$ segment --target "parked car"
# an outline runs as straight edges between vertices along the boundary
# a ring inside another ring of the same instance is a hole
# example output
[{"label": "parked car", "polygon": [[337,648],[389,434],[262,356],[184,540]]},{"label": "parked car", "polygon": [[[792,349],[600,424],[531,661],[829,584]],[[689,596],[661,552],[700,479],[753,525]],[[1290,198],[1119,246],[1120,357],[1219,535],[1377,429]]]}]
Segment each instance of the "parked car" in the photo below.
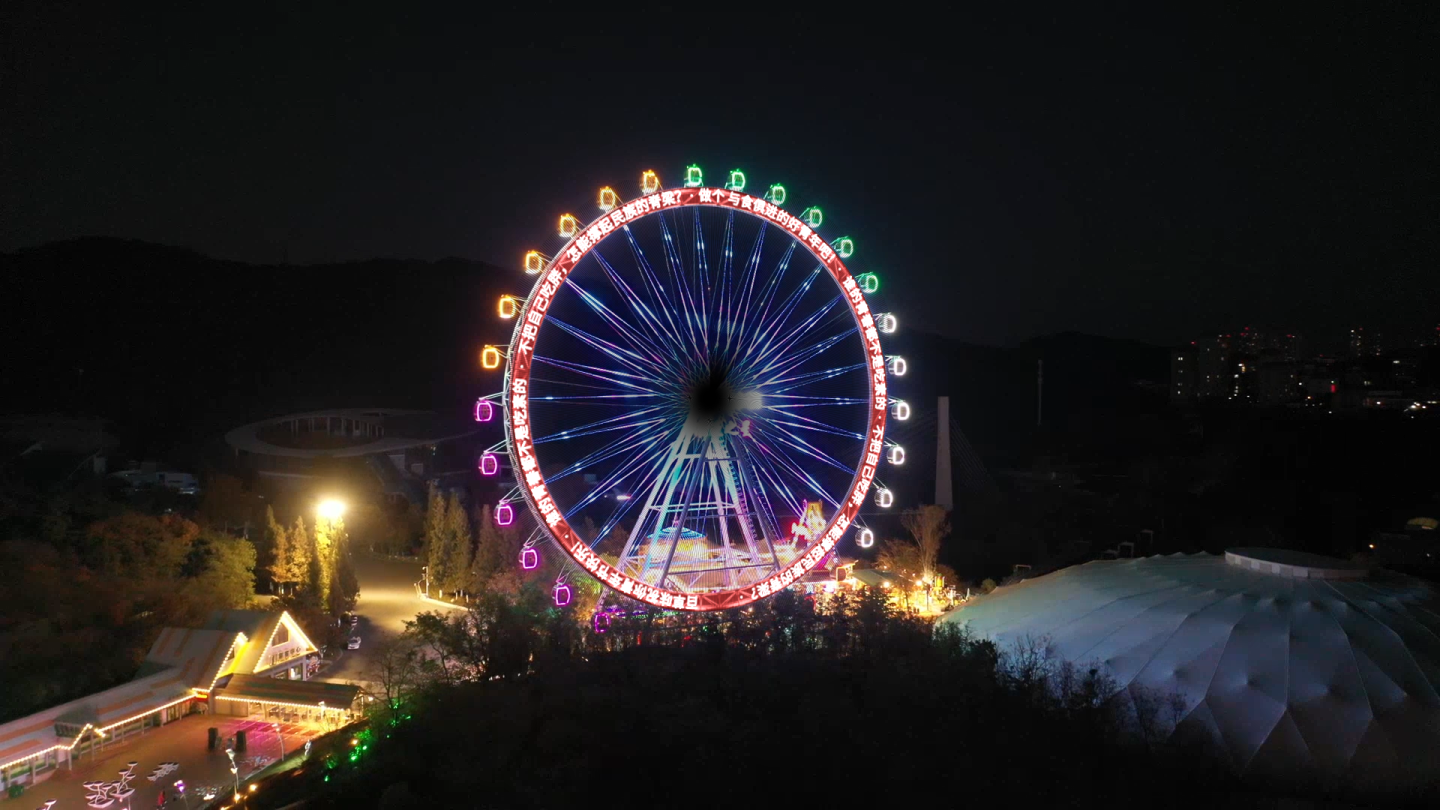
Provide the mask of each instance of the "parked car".
[{"label": "parked car", "polygon": [[360,648],[361,644],[361,637],[355,636],[348,639],[347,650],[356,650]]}]

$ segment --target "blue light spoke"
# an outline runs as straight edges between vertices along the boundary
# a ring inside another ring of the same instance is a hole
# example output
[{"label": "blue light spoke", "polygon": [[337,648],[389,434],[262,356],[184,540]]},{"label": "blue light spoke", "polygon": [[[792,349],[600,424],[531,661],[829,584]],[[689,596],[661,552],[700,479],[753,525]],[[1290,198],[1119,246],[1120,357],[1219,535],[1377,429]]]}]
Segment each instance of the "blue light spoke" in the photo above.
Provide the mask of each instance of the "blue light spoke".
[{"label": "blue light spoke", "polygon": [[546,321],[552,323],[563,331],[598,349],[637,373],[644,374],[662,371],[663,367],[658,361],[643,357],[621,347],[590,334],[567,322],[552,316]]},{"label": "blue light spoke", "polygon": [[868,368],[864,362],[851,365],[813,372],[775,381],[764,390],[768,397],[772,393],[779,393],[800,388],[818,381],[832,379],[847,373]]},{"label": "blue light spoke", "polygon": [[653,380],[635,375],[617,371],[612,368],[606,368],[571,362],[536,354],[534,358],[535,362],[569,370],[583,375],[613,383],[646,393],[654,393],[649,389],[645,388],[638,384],[617,378],[624,377],[653,384]]},{"label": "blue light spoke", "polygon": [[[636,352],[631,353],[640,358],[639,352],[644,352],[644,359],[658,367],[665,352],[649,340],[645,329],[639,328],[629,323],[608,307],[596,296],[583,288],[572,276],[566,279],[565,284],[577,293],[584,302],[622,338],[627,341]],[[597,256],[597,260],[604,264],[603,257]]]}]

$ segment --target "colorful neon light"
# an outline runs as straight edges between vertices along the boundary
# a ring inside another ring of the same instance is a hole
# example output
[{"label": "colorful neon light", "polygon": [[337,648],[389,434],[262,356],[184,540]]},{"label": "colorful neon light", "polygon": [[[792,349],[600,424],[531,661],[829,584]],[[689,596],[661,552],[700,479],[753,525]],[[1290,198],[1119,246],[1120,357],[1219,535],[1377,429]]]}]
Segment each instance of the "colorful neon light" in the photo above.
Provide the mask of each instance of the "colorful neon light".
[{"label": "colorful neon light", "polygon": [[554,604],[559,607],[563,607],[569,604],[571,600],[572,594],[571,590],[566,583],[557,581],[554,590]]},{"label": "colorful neon light", "polygon": [[513,318],[516,315],[518,298],[508,295],[503,295],[499,298],[498,307],[498,313],[500,318],[508,320]]},{"label": "colorful neon light", "polygon": [[687,188],[698,188],[703,185],[703,174],[701,168],[697,165],[693,164],[687,167],[684,185]]},{"label": "colorful neon light", "polygon": [[500,366],[502,357],[499,347],[492,345],[487,345],[482,348],[480,361],[483,369],[490,370],[496,369]]},{"label": "colorful neon light", "polygon": [[562,214],[559,220],[558,230],[559,236],[566,239],[573,238],[579,230],[579,223],[577,218],[573,214]]},{"label": "colorful neon light", "polygon": [[544,259],[538,251],[531,250],[526,253],[524,257],[524,269],[527,274],[535,275],[541,272],[544,266]]},{"label": "colorful neon light", "polygon": [[[561,548],[579,565],[614,590],[648,604],[669,609],[696,611],[739,607],[787,588],[819,563],[848,530],[873,483],[877,459],[860,466],[819,542],[782,570],[757,583],[733,590],[690,593],[666,591],[615,570],[570,526],[550,495],[542,475],[523,489],[525,500]],[[797,218],[775,205],[745,194],[723,189],[701,188],[699,166],[688,168],[685,188],[658,193],[610,212],[583,230],[587,235],[592,228],[598,237],[624,223],[668,209],[709,206],[745,212],[796,232],[798,242],[824,267],[841,290],[863,335],[869,364],[875,371],[870,380],[868,440],[882,443],[891,401],[885,390],[885,361],[878,334],[861,287],[842,262],[841,248],[854,251],[847,237],[832,247]],[[529,394],[535,338],[567,276],[600,239],[576,239],[548,268],[545,281],[526,302],[519,317],[524,324],[512,340],[507,362],[507,437],[518,468],[539,471],[530,436]]]},{"label": "colorful neon light", "polygon": [[787,192],[784,186],[780,184],[772,184],[762,197],[778,206],[784,204],[787,197]]},{"label": "colorful neon light", "polygon": [[726,190],[743,191],[746,183],[746,178],[743,172],[738,169],[732,169],[729,173],[729,178],[725,185]]},{"label": "colorful neon light", "polygon": [[878,291],[879,287],[879,277],[874,273],[867,272],[857,277],[857,279],[862,285],[863,289],[866,294],[872,294]]},{"label": "colorful neon light", "polygon": [[849,258],[854,252],[854,242],[849,236],[843,236],[833,242],[832,245],[841,258]]},{"label": "colorful neon light", "polygon": [[602,211],[607,213],[615,208],[619,205],[619,199],[618,194],[609,186],[599,189],[598,206]]},{"label": "colorful neon light", "polygon": [[494,414],[494,404],[482,397],[476,401],[474,408],[474,418],[476,422],[487,423],[493,420]]},{"label": "colorful neon light", "polygon": [[806,209],[802,212],[801,217],[811,229],[820,227],[823,223],[823,211],[818,207],[811,207]]},{"label": "colorful neon light", "polygon": [[532,547],[526,547],[522,549],[520,557],[521,567],[525,570],[535,570],[539,565],[539,555],[537,550]]},{"label": "colorful neon light", "polygon": [[661,184],[656,172],[652,170],[645,170],[642,174],[640,186],[643,194],[647,195],[652,194],[660,190]]},{"label": "colorful neon light", "polygon": [[512,524],[514,520],[514,514],[513,507],[508,503],[503,502],[497,505],[494,516],[496,525],[501,526],[508,526]]},{"label": "colorful neon light", "polygon": [[493,476],[497,474],[499,469],[499,465],[498,460],[495,454],[486,452],[480,457],[479,464],[479,470],[482,475],[487,476]]}]

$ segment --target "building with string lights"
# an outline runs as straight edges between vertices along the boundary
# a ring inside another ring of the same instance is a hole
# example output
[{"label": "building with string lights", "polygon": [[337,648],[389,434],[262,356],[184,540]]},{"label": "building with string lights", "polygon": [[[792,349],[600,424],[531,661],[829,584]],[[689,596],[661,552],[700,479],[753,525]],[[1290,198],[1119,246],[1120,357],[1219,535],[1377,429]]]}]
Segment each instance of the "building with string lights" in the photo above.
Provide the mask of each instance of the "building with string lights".
[{"label": "building with string lights", "polygon": [[36,784],[84,757],[99,758],[110,747],[191,714],[206,713],[328,722],[347,720],[357,708],[359,687],[308,680],[316,660],[317,648],[287,611],[214,611],[201,628],[165,627],[150,649],[133,681],[0,725],[0,791],[18,784]]}]

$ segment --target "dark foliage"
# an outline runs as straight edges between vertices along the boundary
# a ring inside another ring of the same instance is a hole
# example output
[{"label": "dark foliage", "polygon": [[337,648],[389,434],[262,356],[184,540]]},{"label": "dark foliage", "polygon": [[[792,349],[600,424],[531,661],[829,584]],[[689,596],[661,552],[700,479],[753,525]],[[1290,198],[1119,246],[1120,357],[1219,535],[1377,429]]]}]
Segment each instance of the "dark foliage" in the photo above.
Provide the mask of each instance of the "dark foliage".
[{"label": "dark foliage", "polygon": [[717,807],[781,797],[810,799],[850,806],[890,802],[898,794],[962,801],[967,794],[1076,805],[1174,793],[1177,784],[1196,797],[1230,784],[1120,731],[1126,708],[1108,699],[1103,676],[1052,665],[1039,648],[1010,659],[991,645],[954,634],[932,635],[928,625],[893,613],[881,599],[816,606],[786,595],[732,615],[703,617],[642,617],[614,625],[603,639],[590,635],[586,649],[545,629],[546,616],[534,616],[535,664],[528,672],[432,686],[420,694],[366,755],[324,788],[314,807],[563,807],[583,803]]}]

